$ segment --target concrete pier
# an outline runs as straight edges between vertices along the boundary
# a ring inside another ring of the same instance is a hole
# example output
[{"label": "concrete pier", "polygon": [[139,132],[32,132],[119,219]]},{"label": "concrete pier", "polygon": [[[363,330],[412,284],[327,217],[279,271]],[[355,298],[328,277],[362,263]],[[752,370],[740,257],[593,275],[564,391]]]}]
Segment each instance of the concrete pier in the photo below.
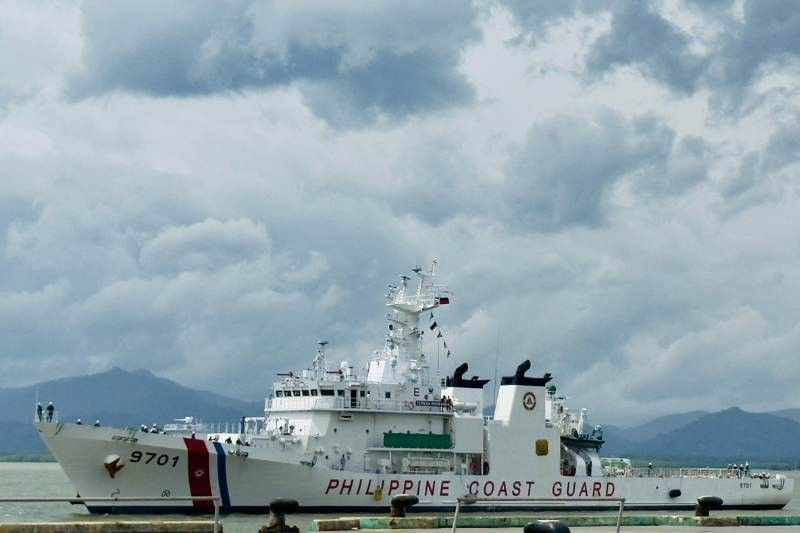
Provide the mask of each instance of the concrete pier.
[{"label": "concrete pier", "polygon": [[[711,528],[707,527],[687,527],[665,526],[656,526],[654,527],[635,527],[623,529],[623,532],[628,533],[749,533],[795,533],[799,530],[795,527],[750,526],[745,528],[738,526],[723,526]],[[615,533],[615,527],[591,527],[581,528],[577,533]],[[521,533],[521,528],[493,529],[491,533]],[[441,533],[441,530],[425,529],[415,530],[415,533]],[[466,533],[489,533],[487,529],[480,528],[478,529],[471,529]],[[383,530],[378,530],[374,533],[383,533]],[[576,533],[574,529],[572,533]],[[388,533],[389,530],[384,530]]]},{"label": "concrete pier", "polygon": [[[212,533],[214,529],[214,522],[205,520],[189,521],[121,521],[97,520],[96,521],[68,522],[18,523],[0,523],[0,533],[134,533]],[[221,523],[218,527],[218,531],[223,532]]]},{"label": "concrete pier", "polygon": [[[652,527],[656,526],[689,527],[729,527],[752,526],[800,526],[800,516],[763,515],[719,516],[700,517],[690,516],[655,515],[622,515],[622,527]],[[341,531],[357,529],[382,530],[395,529],[432,530],[452,527],[452,517],[422,516],[400,518],[378,517],[315,519],[311,525],[315,531]],[[474,533],[474,528],[486,529],[511,528],[518,533],[525,524],[538,520],[549,519],[557,520],[570,527],[615,527],[617,522],[617,516],[566,515],[560,516],[507,516],[496,514],[484,516],[460,516],[457,524],[459,528],[469,528]]]}]

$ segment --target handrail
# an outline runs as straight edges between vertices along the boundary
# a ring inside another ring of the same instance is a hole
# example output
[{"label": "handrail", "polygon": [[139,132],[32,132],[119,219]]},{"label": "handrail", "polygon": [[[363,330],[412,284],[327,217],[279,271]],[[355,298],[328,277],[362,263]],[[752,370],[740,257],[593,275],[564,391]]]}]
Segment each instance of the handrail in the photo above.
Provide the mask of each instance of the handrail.
[{"label": "handrail", "polygon": [[598,501],[619,502],[619,508],[616,527],[616,533],[620,531],[625,498],[615,498],[611,497],[601,498],[502,498],[480,497],[472,495],[468,495],[457,498],[453,519],[453,523],[451,533],[456,533],[457,525],[457,520],[462,502],[469,505],[480,501],[485,502],[555,502],[578,501]]},{"label": "handrail", "polygon": [[79,503],[92,502],[113,501],[117,502],[140,501],[212,501],[214,509],[213,528],[214,533],[219,533],[219,506],[221,499],[219,496],[203,496],[137,497],[121,497],[118,496],[114,497],[36,497],[38,498],[28,497],[0,498],[0,503],[36,503],[40,502],[49,503],[60,502]]},{"label": "handrail", "polygon": [[48,421],[48,414],[46,410],[41,414],[41,419],[39,416],[38,412],[34,411],[33,422],[56,423],[60,421],[59,410],[54,410]]},{"label": "handrail", "polygon": [[727,468],[673,467],[637,467],[624,469],[610,468],[604,465],[603,469],[604,473],[610,477],[644,477],[667,478],[692,477],[738,479],[763,479],[765,473],[752,472],[747,470]]},{"label": "handrail", "polygon": [[455,410],[450,406],[437,404],[438,400],[424,400],[417,398],[410,400],[395,400],[358,398],[354,401],[348,397],[323,397],[293,396],[288,397],[275,398],[268,400],[267,409],[271,411],[312,410],[363,411],[395,411],[450,414]]}]

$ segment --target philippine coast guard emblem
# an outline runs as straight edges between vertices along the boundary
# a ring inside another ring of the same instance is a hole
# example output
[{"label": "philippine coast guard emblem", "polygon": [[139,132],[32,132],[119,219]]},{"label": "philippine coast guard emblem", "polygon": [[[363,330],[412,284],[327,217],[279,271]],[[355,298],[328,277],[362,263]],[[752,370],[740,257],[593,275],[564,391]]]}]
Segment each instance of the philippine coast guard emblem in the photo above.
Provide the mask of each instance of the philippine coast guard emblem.
[{"label": "philippine coast guard emblem", "polygon": [[522,401],[523,405],[526,410],[531,411],[535,408],[536,404],[536,397],[532,392],[528,392],[523,395]]}]

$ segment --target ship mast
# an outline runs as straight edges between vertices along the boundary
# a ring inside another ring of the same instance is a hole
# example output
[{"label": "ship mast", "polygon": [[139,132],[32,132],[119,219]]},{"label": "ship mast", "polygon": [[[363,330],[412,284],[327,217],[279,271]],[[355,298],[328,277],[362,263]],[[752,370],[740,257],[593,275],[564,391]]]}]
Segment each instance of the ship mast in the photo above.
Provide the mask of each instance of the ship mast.
[{"label": "ship mast", "polygon": [[325,347],[329,342],[325,340],[321,340],[316,343],[320,346],[319,347],[317,354],[314,359],[312,365],[315,379],[322,381],[326,379],[327,365],[325,351]]},{"label": "ship mast", "polygon": [[442,299],[449,303],[449,291],[443,286],[434,284],[431,279],[435,277],[437,262],[435,259],[429,271],[425,271],[419,267],[412,269],[418,278],[417,290],[409,289],[410,276],[400,275],[400,286],[389,286],[386,296],[387,305],[392,311],[387,316],[389,332],[383,349],[376,360],[371,363],[368,375],[368,381],[389,382],[411,382],[423,384],[430,378],[423,372],[427,367],[422,348],[423,331],[420,327],[420,317],[425,313],[439,307]]}]

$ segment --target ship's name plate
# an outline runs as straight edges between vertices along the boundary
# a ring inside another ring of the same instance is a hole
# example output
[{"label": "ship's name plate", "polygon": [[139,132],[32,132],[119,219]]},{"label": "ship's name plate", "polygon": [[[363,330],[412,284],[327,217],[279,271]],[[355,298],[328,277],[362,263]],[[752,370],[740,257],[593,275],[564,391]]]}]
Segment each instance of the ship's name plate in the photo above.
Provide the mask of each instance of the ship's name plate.
[{"label": "ship's name plate", "polygon": [[[463,494],[463,490],[455,490],[463,485],[448,479],[386,479],[380,480],[344,478],[330,478],[324,493],[325,495],[365,496],[390,496],[396,494],[413,494],[419,496],[436,496],[445,497]],[[534,480],[498,480],[486,479],[468,481],[463,484],[471,495],[490,497],[536,497]],[[612,497],[615,493],[615,486],[613,482],[585,481],[554,481],[547,496],[562,497]]]},{"label": "ship's name plate", "polygon": [[422,496],[449,496],[451,489],[451,480],[445,479],[426,480],[416,479],[386,479],[380,480],[364,479],[330,478],[324,494],[349,495],[365,495],[370,496],[381,495],[390,496],[394,494],[416,494]]},{"label": "ship's name plate", "polygon": [[448,405],[448,404],[440,400],[415,400],[415,406],[432,407],[444,407]]},{"label": "ship's name plate", "polygon": [[112,435],[111,439],[114,441],[120,441],[125,442],[134,443],[138,441],[138,438],[127,435]]}]

